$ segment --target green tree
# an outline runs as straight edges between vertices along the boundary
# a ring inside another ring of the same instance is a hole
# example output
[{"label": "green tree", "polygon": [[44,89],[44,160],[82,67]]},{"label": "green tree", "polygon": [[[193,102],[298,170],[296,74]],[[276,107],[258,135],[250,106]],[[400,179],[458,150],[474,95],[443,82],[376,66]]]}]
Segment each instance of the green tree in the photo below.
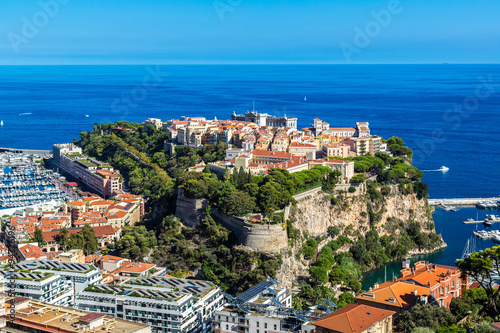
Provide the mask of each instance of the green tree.
[{"label": "green tree", "polygon": [[494,333],[498,331],[493,328],[492,328],[488,322],[483,322],[473,328],[472,332],[477,333]]},{"label": "green tree", "polygon": [[34,236],[34,238],[37,242],[39,247],[46,245],[46,243],[43,237],[43,235],[42,230],[37,227],[35,227]]},{"label": "green tree", "polygon": [[68,239],[68,235],[69,233],[67,228],[61,228],[59,234],[59,244],[64,247],[63,248],[67,245]]},{"label": "green tree", "polygon": [[328,276],[327,271],[325,268],[317,266],[311,266],[309,272],[310,270],[310,277],[312,282],[316,284],[324,284],[329,281],[328,280]]},{"label": "green tree", "polygon": [[434,333],[436,332],[432,329],[427,327],[416,327],[410,332],[413,333]]},{"label": "green tree", "polygon": [[497,304],[499,303],[500,297],[500,288],[494,289],[495,281],[492,277],[492,270],[500,271],[500,246],[489,248],[481,252],[475,252],[470,256],[462,260],[457,260],[455,263],[465,277],[466,274],[476,280],[484,290],[487,296],[486,311],[492,314],[498,314]]},{"label": "green tree", "polygon": [[362,183],[366,181],[366,175],[362,173],[358,173],[353,176],[350,181],[352,183]]},{"label": "green tree", "polygon": [[95,234],[94,229],[87,224],[82,229],[82,230],[75,234],[71,234],[71,235],[68,241],[68,247],[72,249],[82,249],[85,255],[92,254],[98,250],[99,246],[98,240]]},{"label": "green tree", "polygon": [[222,204],[220,208],[222,212],[228,215],[235,216],[242,216],[247,214],[253,212],[256,206],[255,199],[250,196],[246,193],[241,191],[237,191],[232,193],[228,196],[222,200]]},{"label": "green tree", "polygon": [[437,328],[435,331],[437,333],[466,333],[466,329],[458,327],[456,324],[453,324],[450,326],[445,327],[445,326]]},{"label": "green tree", "polygon": [[349,288],[350,288],[356,293],[360,291],[362,287],[361,283],[358,280],[354,279],[350,279],[348,283]]},{"label": "green tree", "polygon": [[446,326],[450,326],[456,322],[456,318],[447,308],[441,307],[435,307],[429,304],[423,305],[417,304],[411,308],[411,311],[408,311],[398,317],[395,323],[395,329],[400,332],[411,332],[418,327],[427,327],[433,330],[435,330],[440,327]]}]

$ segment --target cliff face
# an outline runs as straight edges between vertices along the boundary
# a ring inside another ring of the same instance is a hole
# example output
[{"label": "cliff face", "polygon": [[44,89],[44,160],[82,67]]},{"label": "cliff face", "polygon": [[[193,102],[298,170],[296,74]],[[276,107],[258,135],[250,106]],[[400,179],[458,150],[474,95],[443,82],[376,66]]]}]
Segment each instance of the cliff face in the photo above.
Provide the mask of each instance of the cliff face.
[{"label": "cliff face", "polygon": [[[392,186],[391,191],[375,204],[364,194],[353,196],[344,195],[337,203],[332,204],[329,196],[323,193],[314,193],[300,199],[292,210],[295,220],[292,225],[303,235],[308,234],[312,236],[326,236],[329,226],[336,226],[353,239],[365,235],[370,229],[370,215],[368,211],[368,206],[373,211],[378,213],[376,218],[372,220],[380,236],[386,235],[397,235],[401,232],[398,223],[412,220],[418,222],[421,226],[421,231],[431,233],[435,231],[430,208],[425,200],[419,200],[415,194],[402,195],[398,191],[396,186]],[[302,241],[286,251],[282,251],[283,259],[283,264],[277,275],[277,280],[284,286],[292,288],[297,286],[297,278],[301,276],[305,277],[309,275],[308,270],[310,262],[303,259],[297,259],[297,255],[300,251]],[[331,238],[327,238],[318,245],[319,251]],[[339,251],[348,251],[347,247]]]},{"label": "cliff face", "polygon": [[[367,204],[373,205],[363,195],[359,196],[347,197],[344,201],[346,204],[342,206],[338,204],[332,205],[327,195],[320,193],[308,196],[302,200],[297,202],[295,213],[296,220],[294,227],[313,236],[318,236],[326,234],[329,226],[338,226],[341,230],[351,224],[355,234],[357,230],[364,235],[369,230],[370,224],[370,219],[367,210]],[[375,223],[380,236],[382,236],[388,233],[393,233],[387,227],[394,223],[394,219],[398,220],[407,221],[411,219],[421,224],[425,230],[427,225],[432,219],[428,212],[428,206],[425,200],[418,200],[415,194],[403,195],[395,193],[397,189],[393,188],[391,194],[385,196],[381,210],[381,217],[379,221]]]}]

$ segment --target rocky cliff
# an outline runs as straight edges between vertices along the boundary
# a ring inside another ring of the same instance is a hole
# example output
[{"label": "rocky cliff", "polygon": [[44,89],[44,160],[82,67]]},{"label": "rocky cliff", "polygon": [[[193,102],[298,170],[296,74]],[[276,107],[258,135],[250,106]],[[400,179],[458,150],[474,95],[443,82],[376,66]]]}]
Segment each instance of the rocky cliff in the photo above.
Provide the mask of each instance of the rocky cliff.
[{"label": "rocky cliff", "polygon": [[[432,212],[425,199],[418,199],[415,193],[403,195],[399,192],[397,186],[386,187],[386,191],[391,190],[374,202],[365,192],[350,196],[348,193],[338,194],[332,201],[331,196],[324,193],[313,193],[301,198],[292,209],[293,225],[301,235],[320,236],[326,236],[325,240],[318,245],[319,251],[330,239],[328,235],[328,228],[335,225],[346,235],[353,240],[366,234],[371,228],[371,223],[381,236],[386,235],[399,235],[401,224],[411,220],[419,223],[422,232],[434,233],[434,224],[432,218]],[[282,252],[283,258],[283,264],[277,275],[277,280],[283,285],[289,288],[296,286],[297,277],[307,277],[310,262],[300,258],[301,241],[295,245]],[[413,250],[413,254],[420,250]],[[349,250],[345,247],[342,251]]]}]

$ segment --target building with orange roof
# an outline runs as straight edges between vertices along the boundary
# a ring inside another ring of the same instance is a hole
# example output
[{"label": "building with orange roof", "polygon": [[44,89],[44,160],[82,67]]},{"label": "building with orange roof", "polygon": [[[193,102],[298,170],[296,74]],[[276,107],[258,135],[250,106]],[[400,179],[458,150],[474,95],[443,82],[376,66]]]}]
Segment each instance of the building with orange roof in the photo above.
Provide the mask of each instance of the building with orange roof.
[{"label": "building with orange roof", "polygon": [[136,262],[126,261],[122,266],[111,272],[115,275],[128,276],[139,277],[146,276],[150,275],[151,270],[157,266],[155,264],[143,263]]},{"label": "building with orange roof", "polygon": [[37,245],[33,244],[22,244],[24,245],[19,245],[18,252],[23,259],[28,261],[35,260],[39,260],[47,259],[46,255],[45,254]]},{"label": "building with orange roof", "polygon": [[288,152],[291,154],[295,156],[300,156],[305,157],[309,159],[315,159],[316,157],[316,153],[317,149],[316,144],[310,143],[293,142],[289,145]]},{"label": "building with orange roof", "polygon": [[392,332],[392,320],[395,313],[394,311],[387,310],[365,305],[352,303],[354,304],[349,304],[338,310],[312,323],[316,328],[316,333],[360,333],[383,332],[388,333]]},{"label": "building with orange roof", "polygon": [[469,278],[461,279],[461,272],[457,267],[451,266],[439,265],[427,263],[424,261],[420,261],[415,263],[413,268],[406,268],[401,271],[399,281],[405,281],[430,288],[431,297],[432,297],[431,303],[443,307],[449,308],[452,300],[457,297],[461,296],[469,287]]},{"label": "building with orange roof", "polygon": [[106,255],[101,258],[100,263],[100,269],[110,272],[114,271],[119,268],[123,266],[125,263],[131,261],[128,259],[116,256],[108,255]]},{"label": "building with orange roof", "polygon": [[418,304],[425,304],[432,303],[431,292],[430,288],[427,286],[422,286],[418,284],[413,284],[406,281],[391,281],[379,285],[377,284],[369,291],[357,296],[356,299],[357,303],[395,312],[395,316],[398,316],[405,311]]}]

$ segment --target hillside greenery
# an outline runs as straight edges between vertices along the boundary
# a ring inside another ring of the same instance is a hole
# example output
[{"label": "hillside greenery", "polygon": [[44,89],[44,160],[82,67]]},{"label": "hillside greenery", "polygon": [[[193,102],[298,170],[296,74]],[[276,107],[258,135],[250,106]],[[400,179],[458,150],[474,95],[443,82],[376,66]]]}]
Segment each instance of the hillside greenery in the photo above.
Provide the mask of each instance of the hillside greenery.
[{"label": "hillside greenery", "polygon": [[[435,227],[430,223],[423,232],[415,221],[393,221],[385,227],[400,230],[399,237],[380,236],[375,227],[380,220],[384,207],[384,198],[391,194],[391,186],[396,186],[402,195],[416,193],[420,199],[427,198],[427,186],[419,180],[424,175],[411,164],[411,152],[398,137],[387,140],[394,157],[378,153],[374,156],[355,157],[356,180],[366,184],[366,213],[369,218],[371,229],[364,235],[352,235],[348,226],[342,230],[329,229],[331,240],[316,254],[318,240],[302,236],[294,227],[294,219],[283,221],[282,208],[296,203],[292,195],[320,186],[333,205],[339,209],[346,209],[350,205],[345,195],[334,190],[341,173],[322,166],[291,174],[283,169],[272,169],[265,175],[253,176],[242,169],[216,176],[206,168],[202,173],[187,170],[191,167],[224,159],[227,145],[220,143],[196,148],[184,146],[176,147],[172,155],[164,151],[164,143],[169,141],[168,133],[150,126],[121,121],[111,124],[95,124],[92,132],[83,132],[75,143],[82,147],[86,154],[119,169],[133,193],[143,195],[147,201],[147,214],[143,224],[125,228],[121,239],[113,247],[118,255],[137,260],[149,260],[168,268],[170,274],[182,277],[194,276],[212,281],[228,292],[237,294],[268,276],[274,276],[281,266],[281,256],[259,252],[249,252],[237,246],[235,236],[212,218],[211,209],[217,209],[226,215],[241,216],[251,213],[262,213],[271,224],[285,222],[290,245],[300,244],[303,260],[312,260],[309,279],[303,283],[298,294],[294,296],[294,304],[301,309],[316,303],[324,303],[324,298],[346,305],[355,299],[349,292],[335,297],[325,283],[336,283],[356,292],[361,289],[359,282],[362,272],[406,255],[412,247],[430,248],[440,241],[438,236],[428,231]],[[187,198],[204,198],[208,200],[207,210],[198,228],[187,227],[173,216],[178,190]],[[375,182],[365,178],[377,175]]]}]

